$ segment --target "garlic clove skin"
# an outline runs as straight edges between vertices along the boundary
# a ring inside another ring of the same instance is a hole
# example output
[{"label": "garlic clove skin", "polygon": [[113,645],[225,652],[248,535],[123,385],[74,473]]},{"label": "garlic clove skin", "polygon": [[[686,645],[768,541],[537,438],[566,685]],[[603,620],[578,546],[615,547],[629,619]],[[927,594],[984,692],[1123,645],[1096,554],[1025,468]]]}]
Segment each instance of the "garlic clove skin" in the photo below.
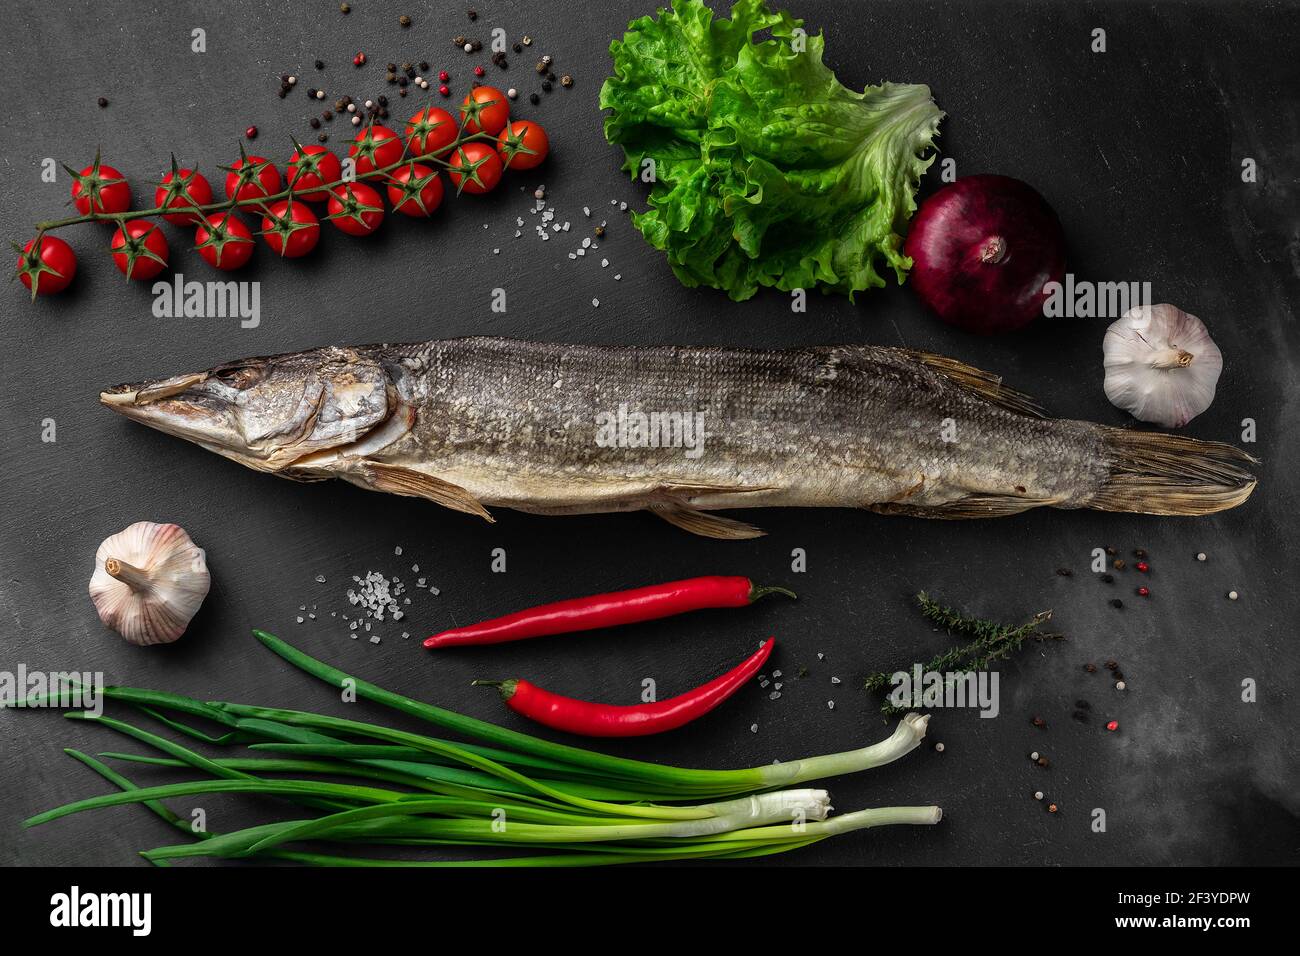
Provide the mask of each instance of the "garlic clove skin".
[{"label": "garlic clove skin", "polygon": [[89,586],[89,593],[103,623],[134,644],[145,645],[173,642],[181,636],[209,591],[210,581],[205,554],[179,525],[138,522],[104,540],[96,551],[95,567]]},{"label": "garlic clove skin", "polygon": [[1200,319],[1169,304],[1131,308],[1107,329],[1103,342],[1105,376],[1104,391],[1110,401],[1139,420],[1173,428],[1181,427],[1210,406],[1214,398],[1223,363],[1222,354]]}]

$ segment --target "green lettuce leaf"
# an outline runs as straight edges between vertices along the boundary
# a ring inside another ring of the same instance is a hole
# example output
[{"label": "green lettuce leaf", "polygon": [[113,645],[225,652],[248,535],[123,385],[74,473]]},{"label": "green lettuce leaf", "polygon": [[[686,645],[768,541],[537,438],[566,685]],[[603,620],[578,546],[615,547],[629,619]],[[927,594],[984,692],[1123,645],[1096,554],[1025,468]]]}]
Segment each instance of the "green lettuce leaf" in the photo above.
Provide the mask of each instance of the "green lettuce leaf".
[{"label": "green lettuce leaf", "polygon": [[[643,161],[654,160],[648,212],[634,215],[633,222],[652,245],[664,251],[682,284],[723,289],[734,300],[748,299],[763,285],[785,290],[817,288],[849,294],[886,284],[878,270],[892,268],[900,284],[912,262],[900,253],[901,231],[916,207],[914,196],[919,179],[933,160],[931,152],[941,116],[927,86],[889,83],[855,92],[842,85],[823,61],[824,37],[804,35],[800,20],[768,9],[762,0],[737,0],[730,20],[716,18],[702,0],[675,0],[671,9],[633,21],[624,37],[611,43],[615,71],[600,90],[607,141],[625,149],[625,168],[636,181],[643,177]],[[770,31],[771,39],[752,42],[757,31]]]}]

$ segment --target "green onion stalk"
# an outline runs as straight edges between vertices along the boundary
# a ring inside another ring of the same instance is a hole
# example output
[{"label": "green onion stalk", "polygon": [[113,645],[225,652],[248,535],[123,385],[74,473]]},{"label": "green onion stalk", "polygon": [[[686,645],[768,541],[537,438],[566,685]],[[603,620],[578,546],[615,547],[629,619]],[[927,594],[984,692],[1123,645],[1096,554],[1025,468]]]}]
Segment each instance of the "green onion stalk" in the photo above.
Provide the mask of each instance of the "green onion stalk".
[{"label": "green onion stalk", "polygon": [[[94,723],[152,749],[153,754],[103,753],[105,759],[196,771],[202,779],[142,788],[99,760],[75,750],[64,751],[116,786],[118,791],[59,806],[24,821],[32,827],[85,811],[139,803],[192,838],[190,842],[148,850],[142,855],[157,866],[190,857],[257,858],[320,866],[413,865],[350,852],[355,846],[520,848],[543,852],[515,859],[421,860],[414,865],[573,866],[704,858],[741,859],[793,850],[839,834],[881,825],[938,823],[938,807],[889,807],[832,816],[829,793],[797,784],[886,764],[913,750],[925,734],[927,717],[909,713],[886,740],[858,750],[741,770],[695,770],[619,758],[547,741],[410,699],[343,673],[265,632],[255,631],[256,638],[279,656],[326,683],[471,739],[463,744],[381,725],[304,711],[194,699],[162,691],[125,687],[104,688],[104,696],[133,708],[182,736],[218,748],[246,747],[248,755],[208,757],[179,742],[109,716],[72,712],[68,717]],[[292,817],[223,834],[194,832],[162,801],[216,793],[268,796],[298,810]],[[294,845],[308,841],[339,844],[341,853],[304,852]],[[216,734],[190,725],[193,717],[218,725]],[[23,702],[32,707],[56,697],[52,692]]]}]

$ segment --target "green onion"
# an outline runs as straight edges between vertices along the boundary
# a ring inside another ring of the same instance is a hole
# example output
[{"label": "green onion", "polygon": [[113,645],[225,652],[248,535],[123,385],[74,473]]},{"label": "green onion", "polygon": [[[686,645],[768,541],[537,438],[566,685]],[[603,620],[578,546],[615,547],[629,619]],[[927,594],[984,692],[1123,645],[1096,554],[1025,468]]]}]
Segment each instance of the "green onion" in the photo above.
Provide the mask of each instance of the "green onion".
[{"label": "green onion", "polygon": [[[129,706],[177,734],[214,747],[247,749],[233,756],[207,757],[176,741],[110,716],[68,713],[149,747],[149,754],[105,753],[106,758],[196,772],[203,778],[143,788],[80,751],[65,751],[117,787],[117,792],[79,800],[29,818],[24,825],[33,827],[79,812],[140,803],[195,841],[146,851],[142,855],[157,866],[188,857],[265,858],[316,866],[577,866],[706,858],[733,860],[784,852],[844,833],[881,825],[938,823],[938,807],[887,807],[831,816],[827,791],[794,786],[821,777],[853,772],[893,761],[914,749],[925,733],[926,718],[909,713],[886,740],[858,750],[742,770],[695,770],[617,758],[532,737],[403,697],[346,675],[260,630],[257,639],[291,663],[335,687],[347,682],[360,696],[474,740],[465,744],[381,725],[299,710],[195,699],[141,688],[105,687],[106,698]],[[271,796],[296,805],[299,818],[259,824],[228,833],[194,833],[162,800],[223,793]],[[359,845],[400,848],[528,848],[534,855],[501,859],[394,861],[353,852]],[[214,735],[173,716],[207,719],[223,729]],[[338,844],[340,852],[320,853],[299,848],[305,842]]]}]

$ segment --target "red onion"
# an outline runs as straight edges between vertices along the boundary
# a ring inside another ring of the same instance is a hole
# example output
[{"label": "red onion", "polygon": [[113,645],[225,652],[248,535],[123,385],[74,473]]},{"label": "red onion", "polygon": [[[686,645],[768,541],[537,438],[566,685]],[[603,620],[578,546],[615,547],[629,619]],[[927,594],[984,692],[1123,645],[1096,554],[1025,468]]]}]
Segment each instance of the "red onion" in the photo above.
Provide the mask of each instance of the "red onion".
[{"label": "red onion", "polygon": [[1064,280],[1064,239],[1059,219],[1040,194],[1024,182],[1000,175],[977,175],[960,178],[924,201],[906,240],[903,252],[914,260],[909,281],[921,300],[948,324],[976,333],[990,334],[1020,329],[1042,313],[1047,296],[1044,285]]}]

